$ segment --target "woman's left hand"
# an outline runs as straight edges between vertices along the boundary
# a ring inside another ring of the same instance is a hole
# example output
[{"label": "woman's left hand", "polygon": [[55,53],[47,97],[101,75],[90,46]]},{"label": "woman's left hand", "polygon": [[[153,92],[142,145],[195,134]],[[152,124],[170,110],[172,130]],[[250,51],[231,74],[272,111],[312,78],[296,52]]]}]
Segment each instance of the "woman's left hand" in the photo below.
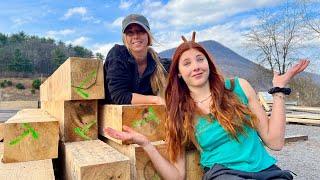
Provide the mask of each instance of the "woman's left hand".
[{"label": "woman's left hand", "polygon": [[311,62],[308,60],[300,60],[300,61],[288,70],[285,74],[281,75],[278,74],[280,73],[274,72],[273,83],[273,87],[279,87],[281,88],[286,86],[294,76],[303,71],[304,71],[309,64]]}]

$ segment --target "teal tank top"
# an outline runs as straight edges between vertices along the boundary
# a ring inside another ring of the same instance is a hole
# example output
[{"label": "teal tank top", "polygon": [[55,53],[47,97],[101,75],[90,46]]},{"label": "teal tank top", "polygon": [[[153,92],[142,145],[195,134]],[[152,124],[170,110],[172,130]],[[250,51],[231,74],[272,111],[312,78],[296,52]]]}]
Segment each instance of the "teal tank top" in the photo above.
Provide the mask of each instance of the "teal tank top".
[{"label": "teal tank top", "polygon": [[[263,170],[267,168],[276,163],[276,159],[269,155],[265,148],[263,143],[258,135],[257,131],[247,126],[244,128],[246,135],[239,133],[238,138],[239,142],[229,136],[228,132],[224,130],[218,121],[213,117],[212,122],[210,122],[203,117],[197,117],[197,120],[195,128],[195,136],[198,143],[201,149],[200,154],[200,163],[202,167],[211,167],[216,164],[220,164],[228,168],[248,172],[258,172]],[[234,80],[234,89],[233,91],[238,97],[243,104],[248,105],[248,100],[246,96],[239,83],[239,79],[236,77]],[[231,84],[229,78],[225,83],[226,88],[231,89]]]}]

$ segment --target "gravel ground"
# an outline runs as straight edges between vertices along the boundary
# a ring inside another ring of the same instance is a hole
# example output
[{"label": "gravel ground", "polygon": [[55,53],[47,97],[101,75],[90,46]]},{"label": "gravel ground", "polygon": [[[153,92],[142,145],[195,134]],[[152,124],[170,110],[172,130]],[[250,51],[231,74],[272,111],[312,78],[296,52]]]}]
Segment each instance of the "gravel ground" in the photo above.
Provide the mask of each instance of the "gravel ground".
[{"label": "gravel ground", "polygon": [[287,143],[284,148],[280,151],[269,151],[278,161],[277,165],[281,168],[290,170],[297,174],[293,179],[306,180],[320,180],[320,127],[313,126],[297,125],[289,124],[286,128],[286,135],[308,135],[308,141],[302,141]]}]

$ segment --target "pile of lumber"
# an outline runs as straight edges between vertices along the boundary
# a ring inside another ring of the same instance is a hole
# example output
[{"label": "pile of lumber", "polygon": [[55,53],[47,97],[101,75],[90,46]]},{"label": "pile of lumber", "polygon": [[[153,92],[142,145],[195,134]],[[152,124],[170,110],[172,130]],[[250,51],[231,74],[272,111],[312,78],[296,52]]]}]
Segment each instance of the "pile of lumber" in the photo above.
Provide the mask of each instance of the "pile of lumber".
[{"label": "pile of lumber", "polygon": [[[109,127],[121,131],[123,126],[126,125],[147,136],[155,147],[166,157],[166,144],[163,140],[165,136],[164,128],[165,110],[164,105],[98,105],[98,99],[104,99],[103,65],[102,61],[86,58],[69,58],[40,86],[41,109],[23,109],[5,123],[0,125],[0,133],[5,132],[0,137],[4,136],[4,141],[0,146],[0,155],[3,162],[0,165],[0,179],[77,179],[81,180],[94,179],[133,179],[162,179],[156,172],[150,159],[140,146],[135,144],[126,145],[121,141],[109,137],[102,129]],[[187,179],[201,179],[203,173],[199,164],[199,154],[196,149],[187,150]],[[54,164],[51,163],[54,158]]]},{"label": "pile of lumber", "polygon": [[320,126],[320,107],[311,107],[293,106],[287,106],[286,109],[286,121],[289,123],[294,123],[307,125],[311,125]]}]

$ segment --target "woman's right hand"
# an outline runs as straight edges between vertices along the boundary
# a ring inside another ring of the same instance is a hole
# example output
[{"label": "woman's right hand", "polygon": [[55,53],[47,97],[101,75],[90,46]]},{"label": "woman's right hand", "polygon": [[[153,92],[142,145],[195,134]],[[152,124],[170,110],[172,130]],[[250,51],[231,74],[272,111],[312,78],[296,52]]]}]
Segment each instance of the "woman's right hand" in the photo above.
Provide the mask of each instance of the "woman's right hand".
[{"label": "woman's right hand", "polygon": [[118,131],[114,129],[110,128],[109,127],[104,129],[104,130],[107,134],[113,138],[121,140],[125,143],[128,144],[137,144],[143,147],[144,147],[149,144],[150,144],[150,141],[143,135],[135,131],[131,128],[127,126],[124,125],[123,127],[123,131]]}]

